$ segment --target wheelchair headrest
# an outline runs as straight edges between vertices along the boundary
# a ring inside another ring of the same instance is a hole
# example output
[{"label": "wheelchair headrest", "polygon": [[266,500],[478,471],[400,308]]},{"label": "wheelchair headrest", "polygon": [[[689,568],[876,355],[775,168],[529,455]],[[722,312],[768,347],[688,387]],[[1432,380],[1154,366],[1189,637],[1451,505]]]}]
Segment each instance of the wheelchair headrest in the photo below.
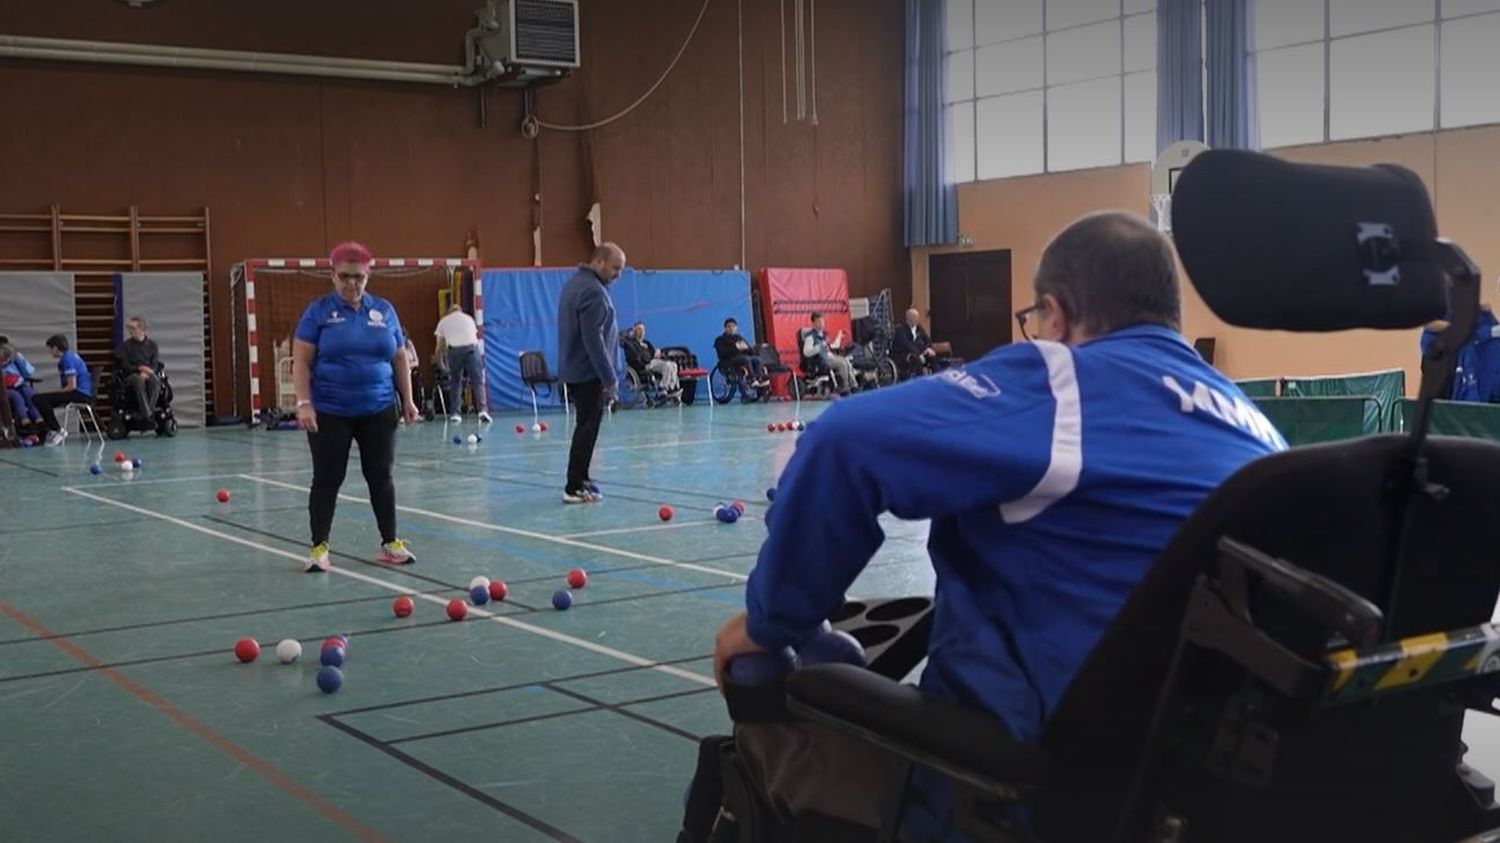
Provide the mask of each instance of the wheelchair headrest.
[{"label": "wheelchair headrest", "polygon": [[1429,194],[1415,172],[1393,165],[1353,168],[1289,163],[1263,154],[1215,149],[1198,156],[1180,175],[1172,202],[1173,238],[1190,279],[1212,311],[1227,323],[1243,327],[1313,332],[1367,328],[1390,329],[1412,328],[1445,317],[1448,281],[1431,252],[1439,239]]}]

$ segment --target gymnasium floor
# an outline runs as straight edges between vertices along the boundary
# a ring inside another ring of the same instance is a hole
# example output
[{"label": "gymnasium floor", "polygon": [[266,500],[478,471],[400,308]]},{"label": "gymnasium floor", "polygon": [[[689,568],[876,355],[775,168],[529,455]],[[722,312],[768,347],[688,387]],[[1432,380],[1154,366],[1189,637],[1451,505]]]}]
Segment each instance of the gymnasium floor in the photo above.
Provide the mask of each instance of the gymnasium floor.
[{"label": "gymnasium floor", "polygon": [[[768,434],[765,423],[792,418],[792,405],[730,407],[702,408],[623,411],[606,420],[594,468],[607,498],[599,505],[564,507],[558,500],[569,435],[559,414],[548,433],[516,435],[514,416],[499,416],[481,445],[454,446],[443,422],[421,424],[400,435],[396,472],[402,534],[418,556],[417,565],[394,569],[371,562],[378,540],[354,457],[333,532],[334,571],[305,576],[307,451],[303,434],[225,428],[87,447],[77,435],[61,448],[3,452],[0,473],[6,501],[0,532],[0,807],[5,840],[164,841],[505,840],[670,841],[675,832],[699,736],[726,731],[729,723],[709,675],[713,632],[742,602],[743,583],[763,535],[765,493],[794,448],[796,433]],[[931,593],[924,524],[891,521],[886,547],[850,593],[863,597]],[[506,580],[511,596],[452,624],[442,609],[476,574]],[[352,634],[342,690],[326,696],[314,684],[320,641],[338,631]],[[575,565],[591,575],[570,611],[554,611],[549,599]],[[712,519],[715,502],[747,501],[746,518],[731,526]],[[263,654],[252,664],[236,663],[230,648],[241,635],[258,639]],[[284,637],[302,641],[303,660],[281,666],[272,651]],[[396,620],[389,607],[394,596],[422,594],[412,617]],[[129,476],[113,469],[115,449],[146,462]],[[664,526],[655,514],[665,502],[678,514]],[[234,495],[227,505],[213,500],[218,487]]]}]

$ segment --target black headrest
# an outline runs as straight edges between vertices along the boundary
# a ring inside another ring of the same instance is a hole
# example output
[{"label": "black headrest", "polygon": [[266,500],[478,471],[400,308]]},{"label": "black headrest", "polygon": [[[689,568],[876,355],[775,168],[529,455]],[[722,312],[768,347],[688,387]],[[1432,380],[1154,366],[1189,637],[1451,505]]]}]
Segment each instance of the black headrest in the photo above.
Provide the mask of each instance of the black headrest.
[{"label": "black headrest", "polygon": [[1391,164],[1362,168],[1295,164],[1257,153],[1216,149],[1197,156],[1179,177],[1172,201],[1173,238],[1190,279],[1212,311],[1228,323],[1244,327],[1298,331],[1333,331],[1358,328],[1412,328],[1443,317],[1447,308],[1447,280],[1430,253],[1437,239],[1436,222],[1427,190],[1414,172]]}]

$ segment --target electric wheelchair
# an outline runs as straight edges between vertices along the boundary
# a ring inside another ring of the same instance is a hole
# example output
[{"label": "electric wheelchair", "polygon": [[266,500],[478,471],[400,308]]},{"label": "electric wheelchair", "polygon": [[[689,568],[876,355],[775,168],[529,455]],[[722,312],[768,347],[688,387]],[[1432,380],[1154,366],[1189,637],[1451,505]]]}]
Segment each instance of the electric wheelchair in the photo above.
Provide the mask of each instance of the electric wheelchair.
[{"label": "electric wheelchair", "polygon": [[[1466,713],[1500,715],[1500,625],[1492,622],[1500,581],[1490,526],[1500,502],[1500,442],[1426,435],[1432,403],[1473,328],[1479,301],[1480,271],[1457,246],[1439,239],[1429,197],[1416,174],[1398,167],[1338,168],[1291,164],[1253,153],[1211,150],[1182,172],[1171,212],[1181,262],[1212,312],[1233,326],[1304,332],[1416,328],[1451,311],[1450,323],[1422,360],[1422,387],[1409,431],[1281,451],[1248,464],[1209,494],[1157,557],[1067,688],[1035,745],[1020,743],[990,714],[931,698],[900,682],[905,673],[829,663],[792,671],[774,692],[780,718],[813,723],[865,742],[899,759],[908,783],[916,770],[945,781],[957,797],[951,818],[969,840],[1003,843],[1242,843],[1320,841],[1443,843],[1500,841],[1500,814],[1492,782],[1466,764],[1461,732]],[[726,737],[705,740],[688,806],[718,809],[708,831],[687,822],[679,841],[901,841],[906,797],[888,808],[880,830],[823,818],[779,814]],[[1205,412],[1233,413],[1206,396]],[[735,717],[735,686],[725,689]]]},{"label": "electric wheelchair", "polygon": [[132,431],[154,431],[158,437],[175,437],[178,425],[172,410],[173,393],[165,365],[159,362],[155,368],[160,384],[156,404],[144,413],[138,405],[134,391],[129,387],[128,378],[133,372],[120,367],[113,369],[108,376],[111,417],[105,432],[111,440],[126,439]]}]

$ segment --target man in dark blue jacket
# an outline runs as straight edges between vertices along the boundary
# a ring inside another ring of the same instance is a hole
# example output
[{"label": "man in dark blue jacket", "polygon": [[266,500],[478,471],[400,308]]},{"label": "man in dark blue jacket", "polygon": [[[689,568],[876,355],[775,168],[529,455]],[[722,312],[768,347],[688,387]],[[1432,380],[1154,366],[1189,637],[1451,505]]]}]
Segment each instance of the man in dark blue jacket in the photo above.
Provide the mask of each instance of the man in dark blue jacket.
[{"label": "man in dark blue jacket", "polygon": [[618,332],[615,309],[607,290],[623,270],[627,257],[616,244],[605,243],[595,249],[589,263],[582,265],[561,291],[558,315],[559,347],[559,375],[575,405],[577,416],[563,496],[564,503],[587,503],[597,500],[597,493],[589,476],[590,466],[606,403],[613,400],[616,390],[615,354]]},{"label": "man in dark blue jacket", "polygon": [[[1045,250],[1034,281],[1035,304],[1022,312],[1026,337],[965,366],[834,405],[806,430],[781,478],[765,541],[747,585],[746,610],[726,623],[715,640],[716,673],[738,654],[799,644],[835,610],[882,542],[881,515],[931,520],[928,549],[936,574],[936,610],[921,688],[934,697],[991,712],[1022,741],[1035,742],[1072,677],[1173,532],[1213,488],[1246,462],[1286,447],[1284,439],[1233,383],[1205,363],[1179,334],[1180,299],[1172,247],[1149,224],[1129,214],[1107,213],[1085,217],[1062,232]],[[892,760],[862,744],[804,724],[740,726],[735,743],[783,810],[814,811],[874,827],[893,794]],[[939,782],[915,778],[917,805],[908,814],[912,839],[953,840],[948,800]]]}]

